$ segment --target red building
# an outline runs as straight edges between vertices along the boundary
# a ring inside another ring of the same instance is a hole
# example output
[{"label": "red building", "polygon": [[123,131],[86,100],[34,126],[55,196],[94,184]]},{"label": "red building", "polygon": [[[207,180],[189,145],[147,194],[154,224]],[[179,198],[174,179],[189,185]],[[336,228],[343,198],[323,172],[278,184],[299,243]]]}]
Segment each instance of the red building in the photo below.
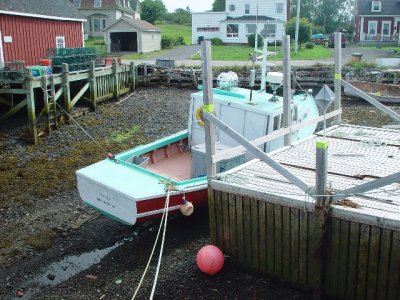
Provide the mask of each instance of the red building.
[{"label": "red building", "polygon": [[20,0],[16,1],[0,1],[0,67],[4,66],[4,62],[15,60],[21,60],[25,61],[26,65],[37,65],[40,58],[45,57],[48,49],[60,48],[63,47],[70,48],[83,47],[83,22],[86,22],[85,17],[81,16],[78,11],[70,1],[60,0]]},{"label": "red building", "polygon": [[397,45],[399,40],[400,10],[400,2],[396,0],[375,1],[367,0],[355,0],[355,42],[359,42],[364,45],[371,44],[371,45],[378,44]]}]

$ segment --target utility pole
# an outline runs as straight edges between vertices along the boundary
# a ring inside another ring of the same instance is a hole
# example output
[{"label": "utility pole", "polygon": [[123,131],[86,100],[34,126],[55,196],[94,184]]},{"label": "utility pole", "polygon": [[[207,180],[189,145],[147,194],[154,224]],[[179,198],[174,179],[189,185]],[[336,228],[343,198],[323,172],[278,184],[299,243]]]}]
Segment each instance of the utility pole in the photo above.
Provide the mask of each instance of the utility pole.
[{"label": "utility pole", "polygon": [[297,9],[296,20],[295,37],[295,46],[294,50],[295,54],[297,54],[298,46],[298,37],[299,31],[300,13],[300,4],[301,0],[297,0]]}]

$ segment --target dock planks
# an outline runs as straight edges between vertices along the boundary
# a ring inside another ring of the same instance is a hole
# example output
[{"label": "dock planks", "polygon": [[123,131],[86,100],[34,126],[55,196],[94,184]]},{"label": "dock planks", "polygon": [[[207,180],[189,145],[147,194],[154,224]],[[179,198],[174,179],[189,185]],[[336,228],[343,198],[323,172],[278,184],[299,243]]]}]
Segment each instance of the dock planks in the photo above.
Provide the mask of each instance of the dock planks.
[{"label": "dock planks", "polygon": [[[222,244],[218,239],[211,239],[228,255],[245,267],[313,291],[316,298],[347,299],[400,299],[400,202],[398,182],[364,194],[351,196],[343,205],[331,205],[329,214],[324,220],[314,206],[313,199],[306,195],[264,163],[256,160],[226,173],[210,183],[213,200],[222,202],[215,211],[215,219],[209,221],[216,226],[211,226],[211,236],[217,236],[213,231],[218,229],[219,215],[225,216],[222,193],[228,199],[229,222],[224,222],[224,230],[228,230],[229,242],[225,238]],[[330,164],[328,177],[332,190],[341,190],[364,183],[400,170],[400,132],[391,130],[367,128],[354,126],[340,126],[327,132],[330,143],[329,161],[340,159],[342,165]],[[313,137],[301,144],[275,152],[271,156],[287,166],[295,174],[303,179],[307,184],[312,185],[315,179],[310,150],[318,137]],[[293,153],[299,154],[300,159],[295,161]],[[358,176],[365,173],[370,176]]]}]

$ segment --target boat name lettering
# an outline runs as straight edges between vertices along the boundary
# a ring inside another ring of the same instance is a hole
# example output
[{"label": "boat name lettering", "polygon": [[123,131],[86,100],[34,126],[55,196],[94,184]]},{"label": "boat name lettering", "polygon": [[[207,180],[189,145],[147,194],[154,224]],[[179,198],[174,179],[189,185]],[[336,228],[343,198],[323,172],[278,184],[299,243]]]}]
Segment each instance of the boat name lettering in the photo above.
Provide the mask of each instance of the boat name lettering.
[{"label": "boat name lettering", "polygon": [[97,196],[97,201],[101,202],[101,203],[110,207],[115,208],[115,206],[111,201],[111,197],[106,195],[102,193],[101,192],[98,198]]}]

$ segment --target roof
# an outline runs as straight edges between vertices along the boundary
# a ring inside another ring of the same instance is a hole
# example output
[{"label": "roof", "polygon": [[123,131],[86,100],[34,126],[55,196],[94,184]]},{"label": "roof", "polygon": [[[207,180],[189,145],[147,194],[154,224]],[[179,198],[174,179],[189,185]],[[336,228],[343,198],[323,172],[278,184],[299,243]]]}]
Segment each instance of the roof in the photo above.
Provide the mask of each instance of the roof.
[{"label": "roof", "polygon": [[130,12],[139,11],[140,9],[140,4],[139,0],[130,0],[126,1],[118,0],[101,0],[101,7],[94,7],[94,0],[81,0],[81,3],[79,9],[96,9],[100,10],[104,9],[123,10]]},{"label": "roof", "polygon": [[381,3],[381,12],[371,12],[371,9],[372,1],[368,0],[358,0],[358,15],[374,15],[379,16],[384,15],[395,16],[399,16],[400,14],[400,2],[396,0],[390,0],[380,1]]},{"label": "roof", "polygon": [[45,18],[54,19],[74,19],[82,21],[86,21],[86,18],[80,14],[78,10],[69,1],[61,0],[11,0],[7,1],[3,0],[4,1],[0,1],[0,13],[3,14],[21,15],[23,16]]},{"label": "roof", "polygon": [[229,21],[247,21],[251,20],[256,21],[254,20],[263,21],[267,21],[271,20],[275,21],[276,19],[266,16],[258,16],[258,17],[255,15],[243,15],[245,16],[235,17],[230,17],[228,16],[226,20]]},{"label": "roof", "polygon": [[142,20],[137,20],[129,18],[123,17],[122,17],[104,29],[104,31],[105,31],[112,27],[117,23],[121,21],[124,21],[133,26],[143,31],[150,31],[161,32],[159,28],[146,21]]}]

